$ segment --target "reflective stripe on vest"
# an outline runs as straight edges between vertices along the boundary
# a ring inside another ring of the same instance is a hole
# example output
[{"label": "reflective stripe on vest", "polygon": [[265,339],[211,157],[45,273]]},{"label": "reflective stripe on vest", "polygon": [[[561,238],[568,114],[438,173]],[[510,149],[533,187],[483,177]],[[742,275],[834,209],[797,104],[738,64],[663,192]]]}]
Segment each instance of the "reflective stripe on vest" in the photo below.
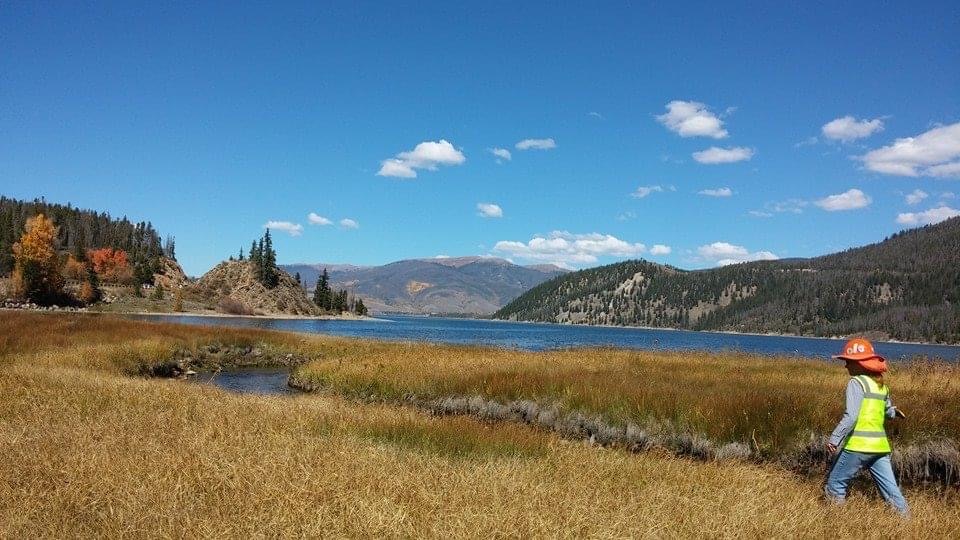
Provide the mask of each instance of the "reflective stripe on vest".
[{"label": "reflective stripe on vest", "polygon": [[854,378],[864,388],[864,395],[856,423],[853,430],[844,447],[846,450],[869,453],[889,453],[891,448],[884,429],[884,423],[886,415],[886,400],[888,393],[888,388],[880,385],[870,377],[865,375],[861,375]]}]

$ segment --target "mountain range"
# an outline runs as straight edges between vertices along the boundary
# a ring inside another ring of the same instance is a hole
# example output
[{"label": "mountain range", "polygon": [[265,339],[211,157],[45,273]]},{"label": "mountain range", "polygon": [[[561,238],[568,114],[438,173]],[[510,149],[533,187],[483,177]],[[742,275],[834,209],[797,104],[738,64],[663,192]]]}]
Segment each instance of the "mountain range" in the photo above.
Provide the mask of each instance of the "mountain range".
[{"label": "mountain range", "polygon": [[281,265],[282,269],[292,275],[299,273],[304,286],[310,291],[314,288],[321,273],[326,267],[332,289],[347,289],[361,298],[371,311],[428,314],[489,315],[534,286],[568,272],[554,265],[521,266],[500,258],[488,257],[451,257],[442,258],[402,260],[380,266],[361,266],[345,264],[299,264]]},{"label": "mountain range", "polygon": [[496,312],[494,318],[509,320],[605,325],[668,327],[694,329],[827,336],[866,333],[877,338],[955,343],[960,342],[960,217],[939,223],[898,233],[878,243],[815,258],[749,262],[704,270],[688,271],[640,260],[635,260],[569,273],[538,285]]}]

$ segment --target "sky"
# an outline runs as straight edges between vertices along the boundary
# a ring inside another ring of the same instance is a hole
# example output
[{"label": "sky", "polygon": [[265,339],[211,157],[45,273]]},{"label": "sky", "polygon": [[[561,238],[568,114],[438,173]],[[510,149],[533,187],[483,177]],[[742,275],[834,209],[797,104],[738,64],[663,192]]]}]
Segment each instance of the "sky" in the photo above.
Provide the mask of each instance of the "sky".
[{"label": "sky", "polygon": [[198,276],[272,228],[280,262],[380,264],[402,259],[473,255],[501,256],[520,264],[550,263],[581,269],[633,257],[685,268],[705,268],[748,260],[815,256],[882,240],[894,232],[960,215],[960,2],[805,4],[795,8],[771,3],[718,3],[658,5],[486,2],[471,6],[445,2],[339,2],[214,4],[9,2],[0,4],[0,195],[65,203],[146,221],[176,238],[178,259],[189,274]]}]

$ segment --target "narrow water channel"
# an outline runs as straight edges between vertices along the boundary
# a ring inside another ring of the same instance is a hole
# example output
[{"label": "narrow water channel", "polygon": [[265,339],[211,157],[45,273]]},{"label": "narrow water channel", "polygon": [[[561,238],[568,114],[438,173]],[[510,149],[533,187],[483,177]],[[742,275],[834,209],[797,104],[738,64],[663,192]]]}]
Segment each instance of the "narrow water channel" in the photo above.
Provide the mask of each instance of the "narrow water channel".
[{"label": "narrow water channel", "polygon": [[296,391],[288,386],[287,382],[290,372],[289,368],[242,368],[214,373],[210,372],[201,372],[192,378],[193,383],[211,384],[231,392],[240,393],[283,395],[296,393]]}]

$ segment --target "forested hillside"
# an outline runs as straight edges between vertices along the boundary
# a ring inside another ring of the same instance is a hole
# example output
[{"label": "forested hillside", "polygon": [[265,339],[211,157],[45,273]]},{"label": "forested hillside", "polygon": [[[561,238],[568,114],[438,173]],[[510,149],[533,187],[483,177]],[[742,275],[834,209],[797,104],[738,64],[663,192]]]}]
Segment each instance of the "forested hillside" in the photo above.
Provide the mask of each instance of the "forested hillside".
[{"label": "forested hillside", "polygon": [[806,335],[843,335],[860,332],[874,332],[893,339],[960,343],[960,217],[939,224],[901,232],[879,243],[817,258],[746,263],[706,270],[686,271],[643,261],[630,261],[573,273],[543,283],[496,312],[495,317],[503,319],[610,325],[630,325],[755,332],[779,332]]},{"label": "forested hillside", "polygon": [[159,234],[150,222],[133,223],[126,218],[113,218],[109,214],[75,208],[70,205],[52,204],[42,199],[23,201],[0,196],[0,276],[9,274],[14,268],[12,246],[21,238],[27,219],[42,213],[52,219],[57,228],[57,250],[72,254],[78,259],[85,260],[88,249],[111,248],[124,251],[133,270],[133,277],[137,282],[148,283],[152,281],[154,273],[160,271],[160,258],[164,256],[175,260],[175,247],[173,237],[167,237],[166,242],[162,242]]}]

